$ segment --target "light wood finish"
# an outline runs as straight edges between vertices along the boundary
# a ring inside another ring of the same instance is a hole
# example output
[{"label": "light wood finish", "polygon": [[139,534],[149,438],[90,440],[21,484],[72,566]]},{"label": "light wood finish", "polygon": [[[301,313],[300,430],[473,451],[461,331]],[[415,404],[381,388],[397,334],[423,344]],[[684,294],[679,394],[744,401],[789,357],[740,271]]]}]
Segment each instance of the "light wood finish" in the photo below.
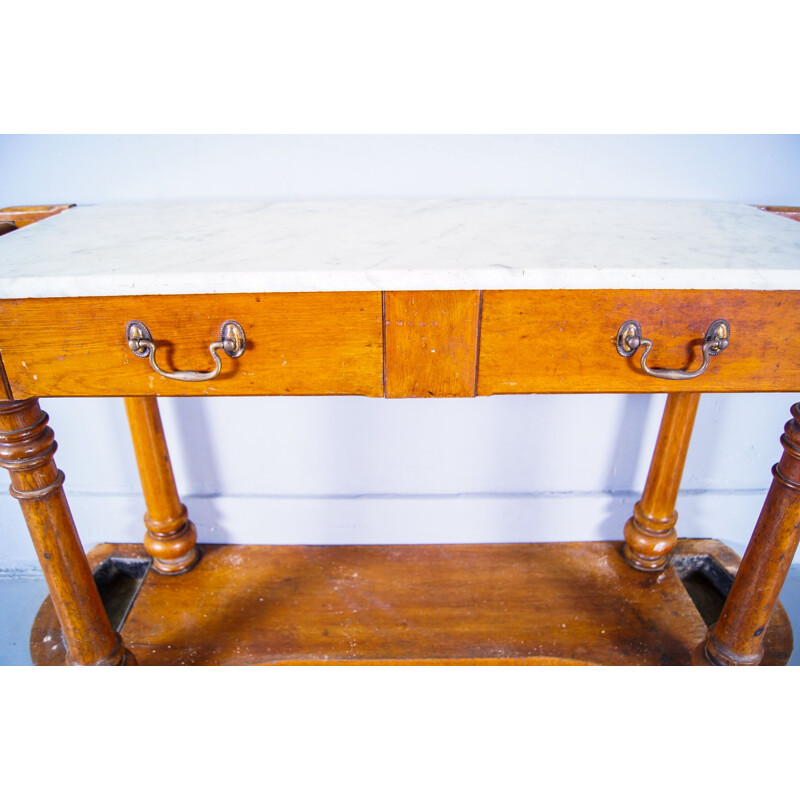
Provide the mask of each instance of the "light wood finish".
[{"label": "light wood finish", "polygon": [[84,665],[115,665],[134,662],[122,645],[121,637],[112,630],[95,585],[62,488],[65,475],[57,468],[53,458],[56,448],[56,442],[46,414],[42,412],[36,398],[13,402],[0,402],[0,465],[9,471],[11,479],[11,493],[20,503],[25,520],[50,592],[67,648],[60,656],[70,663]]},{"label": "light wood finish", "polygon": [[[800,341],[800,292],[575,291],[493,292],[479,292],[387,292],[385,319],[386,351],[386,397],[470,396],[475,393],[475,350],[480,342],[477,394],[498,393],[792,391],[800,384],[800,362],[787,356],[792,342]],[[333,293],[156,297],[0,300],[0,348],[14,396],[68,396],[344,394],[382,395],[383,348],[381,293]],[[235,360],[223,355],[223,371],[215,380],[191,384],[163,378],[130,352],[125,341],[125,324],[134,318],[144,321],[159,346],[159,361],[165,369],[209,370],[212,365],[207,346],[218,337],[221,322],[233,318],[244,326],[248,344],[244,356]],[[649,366],[695,368],[700,365],[699,344],[710,322],[722,316],[731,322],[731,344],[725,352],[713,358],[706,373],[689,381],[667,381],[641,374],[638,353],[628,360],[617,355],[614,342],[619,325],[627,319],[639,320],[645,336],[655,341]]]},{"label": "light wood finish", "polygon": [[665,568],[670,553],[678,542],[675,526],[678,516],[675,507],[700,396],[696,393],[668,395],[652,460],[641,500],[635,504],[633,515],[626,523],[624,531],[625,541],[624,555],[631,565],[642,571],[657,571]]},{"label": "light wood finish", "polygon": [[62,204],[60,205],[24,206],[7,207],[0,210],[0,223],[5,222],[10,222],[14,223],[15,227],[20,228],[54,215],[74,206],[76,204]]},{"label": "light wood finish", "polygon": [[480,319],[480,292],[464,291],[433,291],[429,292],[386,292],[384,317],[385,333],[385,353],[386,397],[463,397],[475,395],[477,357]]},{"label": "light wood finish", "polygon": [[[575,662],[609,664],[690,664],[705,637],[707,626],[671,564],[663,573],[649,575],[632,570],[622,558],[622,542],[587,543],[394,546],[204,546],[204,557],[192,571],[176,579],[149,572],[122,631],[141,664],[454,663],[530,663]],[[35,662],[48,663],[59,655],[49,647],[56,623],[46,601],[37,619],[30,639]],[[737,556],[715,541],[682,542],[675,555],[708,556],[724,571],[735,571]],[[791,651],[791,626],[780,608],[769,636],[769,663],[785,663]],[[112,555],[127,557],[146,556],[141,545],[102,545],[89,554],[95,565]]]},{"label": "light wood finish", "polygon": [[[483,300],[478,395],[529,393],[610,393],[795,391],[800,384],[800,360],[790,357],[792,343],[800,342],[800,292],[641,290],[577,290],[569,291],[484,291]],[[644,376],[639,365],[641,350],[631,358],[623,358],[616,352],[615,341],[620,324],[630,319],[640,322],[644,336],[655,343],[647,362],[650,367],[697,369],[702,362],[700,347],[708,326],[718,318],[727,319],[731,326],[730,347],[712,360],[705,374],[691,380],[675,381]]]},{"label": "light wood finish", "polygon": [[[344,394],[382,396],[382,309],[380,292],[252,294],[95,298],[0,300],[0,349],[15,397],[37,396],[244,395],[329,395]],[[233,318],[243,326],[247,342],[245,353],[236,360],[221,354],[223,372],[213,380],[191,384],[156,375],[146,359],[136,357],[127,347],[125,329],[128,322],[136,319],[147,325],[159,349],[157,362],[163,369],[209,371],[213,363],[207,347],[219,338],[221,324]]]},{"label": "light wood finish", "polygon": [[709,633],[706,648],[707,655],[713,663],[728,665],[749,665],[761,663],[764,655],[764,634],[770,622],[782,586],[800,540],[800,402],[791,408],[792,418],[786,425],[781,441],[784,451],[778,464],[773,467],[773,481],[737,575],[719,620]]},{"label": "light wood finish", "polygon": [[301,660],[281,662],[268,662],[257,666],[412,666],[596,666],[590,662],[579,661],[574,659],[541,657],[533,656],[521,658],[480,658],[424,659],[378,660],[360,659],[356,661],[343,659],[319,661],[315,660]]},{"label": "light wood finish", "polygon": [[[358,394],[393,397],[445,397],[513,393],[670,392],[646,488],[626,528],[626,543],[399,547],[211,547],[194,569],[179,578],[150,571],[123,627],[142,663],[438,663],[785,664],[791,650],[791,630],[777,597],[800,535],[800,406],[794,407],[770,493],[737,577],[735,558],[717,543],[675,542],[675,502],[700,391],[795,391],[800,383],[800,362],[791,357],[800,341],[800,291],[619,290],[348,292],[0,300],[0,370],[6,402],[0,404],[0,462],[12,472],[12,493],[20,500],[51,592],[34,625],[31,650],[37,663],[132,663],[109,622],[72,522],[52,455],[56,445],[35,396],[126,396],[148,510],[146,547],[101,545],[89,557],[94,566],[110,556],[145,558],[148,550],[165,572],[181,570],[195,558],[195,535],[177,494],[154,398],[158,395]],[[134,318],[146,323],[159,346],[159,364],[167,370],[210,370],[208,348],[226,319],[243,324],[249,347],[238,362],[223,356],[223,374],[208,383],[180,383],[158,375],[129,352],[124,337],[125,324]],[[730,347],[699,378],[675,383],[641,374],[640,353],[624,360],[613,345],[621,322],[634,319],[654,344],[649,366],[694,370],[700,363],[700,343],[710,322],[722,317],[731,323]],[[701,609],[687,594],[686,558],[700,559],[731,590],[722,610],[721,595]],[[22,226],[61,210],[67,206],[5,210],[0,222]],[[766,207],[767,211],[800,220],[797,208]],[[119,277],[136,288],[136,273]]]},{"label": "light wood finish", "polygon": [[176,486],[157,401],[154,397],[125,398],[125,405],[147,511],[144,518],[146,530],[144,541],[145,548],[153,560],[153,568],[164,574],[180,574],[192,568],[199,558],[199,551],[196,546],[197,534],[194,524],[189,520],[186,507],[181,503]]}]

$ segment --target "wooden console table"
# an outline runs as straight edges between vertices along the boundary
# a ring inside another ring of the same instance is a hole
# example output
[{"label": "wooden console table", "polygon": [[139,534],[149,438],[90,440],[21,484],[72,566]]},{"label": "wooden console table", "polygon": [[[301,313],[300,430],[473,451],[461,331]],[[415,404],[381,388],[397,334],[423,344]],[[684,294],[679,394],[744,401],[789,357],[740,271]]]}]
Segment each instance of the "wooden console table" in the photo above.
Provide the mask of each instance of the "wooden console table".
[{"label": "wooden console table", "polygon": [[[793,406],[770,491],[743,561],[714,540],[677,540],[675,502],[701,392],[797,391],[800,385],[800,225],[787,217],[740,205],[666,202],[408,200],[137,205],[0,212],[0,296],[0,464],[8,469],[51,593],[33,627],[31,643],[35,663],[112,664],[249,663],[468,663],[747,664],[787,662],[792,648],[790,624],[777,599],[800,535],[800,404]],[[156,401],[157,396],[362,395],[373,397],[458,397],[511,393],[600,393],[668,393],[665,411],[645,489],[618,543],[414,546],[242,547],[201,545],[175,485]],[[144,545],[101,545],[85,556],[68,507],[52,434],[38,397],[124,396],[146,505]]]}]

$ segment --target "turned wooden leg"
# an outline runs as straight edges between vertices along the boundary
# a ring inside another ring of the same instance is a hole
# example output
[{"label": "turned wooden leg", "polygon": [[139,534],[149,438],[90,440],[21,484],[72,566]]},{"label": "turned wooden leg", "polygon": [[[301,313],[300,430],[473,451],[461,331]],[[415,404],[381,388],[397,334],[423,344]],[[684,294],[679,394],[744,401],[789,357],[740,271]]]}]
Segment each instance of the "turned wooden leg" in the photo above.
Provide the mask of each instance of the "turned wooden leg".
[{"label": "turned wooden leg", "polygon": [[635,504],[633,514],[624,527],[625,542],[624,553],[626,560],[635,568],[644,571],[659,571],[666,567],[669,555],[677,543],[675,524],[678,517],[675,506],[697,409],[700,397],[700,393],[675,393],[668,396],[650,468],[641,500]]},{"label": "turned wooden leg", "polygon": [[786,425],[781,441],[784,451],[779,463],[773,467],[773,480],[754,531],[718,621],[708,632],[705,650],[709,662],[721,665],[756,665],[762,660],[764,634],[800,539],[800,402],[791,408],[792,418]]},{"label": "turned wooden leg", "polygon": [[110,625],[79,538],[63,489],[64,474],[57,469],[53,457],[57,447],[52,429],[47,426],[48,416],[41,410],[37,398],[0,402],[0,465],[9,470],[11,481],[10,493],[19,501],[50,592],[51,598],[63,632],[67,649],[67,662],[79,665],[109,665],[136,664],[135,658],[123,647],[121,638]]},{"label": "turned wooden leg", "polygon": [[144,518],[146,529],[144,540],[145,549],[153,559],[153,568],[160,573],[173,575],[186,572],[194,566],[199,558],[199,551],[196,545],[197,534],[194,524],[188,519],[186,507],[180,501],[175,482],[156,398],[152,397],[127,397],[125,401],[147,512]]}]

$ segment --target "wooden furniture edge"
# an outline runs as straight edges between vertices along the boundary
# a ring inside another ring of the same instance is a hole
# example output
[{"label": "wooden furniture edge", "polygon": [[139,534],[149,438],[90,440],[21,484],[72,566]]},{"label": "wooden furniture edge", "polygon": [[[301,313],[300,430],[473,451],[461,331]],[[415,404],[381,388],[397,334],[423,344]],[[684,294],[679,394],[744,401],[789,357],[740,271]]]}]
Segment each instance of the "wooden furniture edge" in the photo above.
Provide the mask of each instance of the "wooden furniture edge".
[{"label": "wooden furniture edge", "polygon": [[4,231],[0,226],[0,234],[16,228],[21,228],[46,218],[60,213],[69,208],[75,207],[75,203],[69,204],[44,205],[36,206],[13,206],[0,209],[0,224],[4,223],[8,223],[13,227]]},{"label": "wooden furniture edge", "polygon": [[755,206],[764,211],[797,221],[800,221],[800,207],[794,206]]}]

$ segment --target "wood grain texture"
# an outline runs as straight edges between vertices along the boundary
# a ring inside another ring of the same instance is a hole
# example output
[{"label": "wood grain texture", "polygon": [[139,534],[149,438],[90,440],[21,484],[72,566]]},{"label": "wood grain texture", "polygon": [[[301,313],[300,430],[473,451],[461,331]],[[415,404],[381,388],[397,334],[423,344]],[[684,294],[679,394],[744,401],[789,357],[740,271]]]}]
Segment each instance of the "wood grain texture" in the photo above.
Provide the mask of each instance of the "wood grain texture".
[{"label": "wood grain texture", "polygon": [[[382,308],[380,292],[249,294],[137,297],[0,300],[0,350],[14,396],[129,396],[152,395],[176,396],[271,395],[382,395]],[[222,354],[223,372],[211,382],[187,383],[161,377],[152,370],[147,360],[133,356],[125,341],[125,325],[136,318],[147,325],[159,349],[157,362],[162,369],[208,371],[214,365],[207,347],[219,338],[221,323],[234,318],[245,328],[247,351],[237,360]]]},{"label": "wood grain texture", "polygon": [[76,204],[61,204],[59,205],[23,206],[7,207],[0,210],[0,222],[13,222],[17,229],[54,215],[74,206]]},{"label": "wood grain texture", "polygon": [[385,395],[390,398],[413,397],[470,397],[475,395],[477,358],[480,320],[480,291],[420,291],[416,292],[386,292],[384,300],[385,348]]},{"label": "wood grain texture", "polygon": [[[649,574],[632,570],[623,559],[621,542],[588,543],[394,546],[203,546],[204,556],[193,571],[175,578],[149,573],[123,628],[124,638],[142,664],[500,663],[690,664],[705,638],[706,626],[671,564],[663,573]],[[31,652],[36,663],[59,663],[57,624],[46,601],[31,631]],[[791,625],[779,606],[768,644],[768,663],[785,663],[791,651]],[[708,554],[725,569],[736,571],[737,556],[715,541],[680,542],[675,553]],[[89,554],[94,565],[113,555],[142,558],[144,550],[138,545],[100,545]]]},{"label": "wood grain texture", "polygon": [[668,394],[653,456],[641,500],[635,504],[633,515],[626,523],[624,531],[625,541],[624,556],[635,568],[646,571],[661,570],[666,566],[669,555],[677,543],[677,533],[675,526],[677,519],[676,502],[700,397],[698,393]]},{"label": "wood grain texture", "polygon": [[[791,355],[800,349],[800,292],[644,290],[577,290],[569,291],[484,291],[477,394],[619,392],[623,393],[791,391],[800,390],[800,361]],[[703,362],[700,347],[709,324],[720,317],[731,323],[730,347],[712,359],[706,373],[692,380],[676,381],[650,377],[642,373],[639,363],[641,350],[631,358],[623,358],[616,352],[615,341],[620,324],[630,319],[640,322],[644,336],[655,342],[647,366],[695,369]]]},{"label": "wood grain texture", "polygon": [[761,662],[765,652],[764,635],[769,626],[779,595],[800,540],[800,402],[791,408],[792,418],[786,425],[781,441],[784,451],[778,464],[773,467],[773,480],[752,536],[718,622],[709,632],[705,652],[713,663],[728,665],[753,665]]},{"label": "wood grain texture", "polygon": [[[479,292],[387,292],[385,319],[386,353],[386,397],[471,396],[475,391],[475,353],[480,340],[478,394],[556,392],[790,391],[800,389],[800,362],[789,355],[800,343],[800,292],[569,291],[483,292],[483,322],[479,321],[481,304]],[[381,395],[382,345],[380,294],[371,292],[128,298],[0,300],[0,349],[14,396],[325,394]],[[222,321],[233,317],[244,325],[249,348],[238,361],[223,356],[223,373],[213,381],[189,385],[155,375],[145,359],[136,359],[125,346],[124,327],[131,318],[145,321],[158,344],[163,368],[207,371],[212,363],[207,349]],[[620,323],[635,318],[654,343],[650,366],[695,368],[700,365],[699,344],[710,322],[721,316],[731,322],[731,347],[712,360],[706,374],[687,382],[666,381],[641,374],[637,354],[627,360],[618,355],[613,343]]]},{"label": "wood grain texture", "polygon": [[360,659],[356,661],[344,659],[319,661],[311,660],[302,660],[278,662],[269,662],[256,666],[596,666],[590,662],[580,661],[573,659],[531,656],[519,658],[474,658],[430,659],[406,659],[402,660],[392,659],[376,660]]},{"label": "wood grain texture", "polygon": [[164,574],[179,574],[191,568],[199,558],[199,550],[195,547],[197,536],[195,525],[189,520],[185,505],[180,502],[156,397],[125,398],[125,405],[147,511],[144,517],[146,531],[144,539],[144,547],[153,559],[153,568]]},{"label": "wood grain texture", "polygon": [[111,627],[98,593],[63,490],[64,474],[57,468],[53,457],[56,447],[53,431],[48,426],[48,417],[40,408],[36,398],[21,401],[0,403],[0,465],[9,471],[11,479],[11,493],[19,502],[48,587],[67,647],[61,654],[61,659],[78,665],[118,665],[126,662],[126,653],[119,636]]}]

